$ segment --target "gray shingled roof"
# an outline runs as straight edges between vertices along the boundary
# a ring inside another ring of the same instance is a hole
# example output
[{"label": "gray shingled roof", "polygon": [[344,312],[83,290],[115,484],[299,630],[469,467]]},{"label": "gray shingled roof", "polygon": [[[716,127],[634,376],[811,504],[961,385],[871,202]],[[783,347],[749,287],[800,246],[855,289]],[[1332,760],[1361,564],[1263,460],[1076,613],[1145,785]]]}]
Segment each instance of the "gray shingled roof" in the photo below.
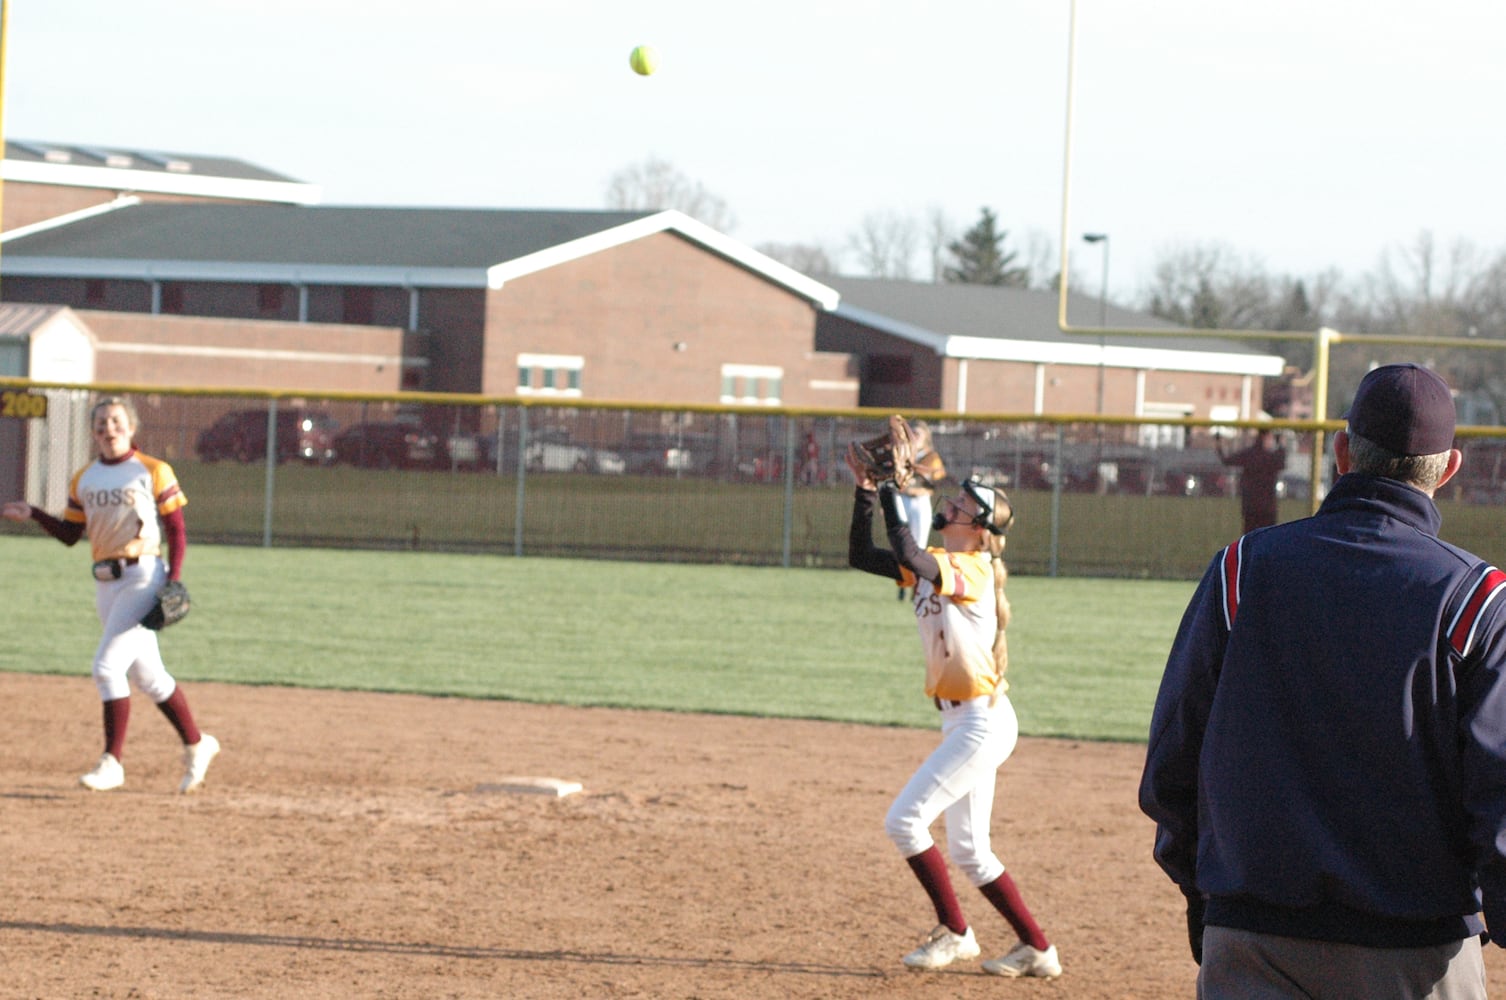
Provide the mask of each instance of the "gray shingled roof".
[{"label": "gray shingled roof", "polygon": [[3,271],[11,276],[387,285],[414,287],[500,287],[511,279],[661,232],[673,232],[827,309],[838,299],[831,289],[677,211],[515,210],[489,209],[137,203],[119,200],[88,214],[11,232],[4,240]]},{"label": "gray shingled roof", "polygon": [[206,177],[286,183],[300,183],[292,178],[238,159],[107,145],[61,143],[24,139],[9,139],[5,142],[4,159],[17,162],[104,168]]},{"label": "gray shingled roof", "polygon": [[[836,314],[873,325],[874,316],[899,321],[894,333],[929,333],[939,337],[970,337],[1070,344],[1099,343],[1099,335],[1065,334],[1058,325],[1059,297],[1055,292],[996,286],[823,276],[822,281],[842,295]],[[1261,355],[1269,353],[1245,341],[1205,338],[1107,335],[1101,338],[1107,346]],[[1178,329],[1177,324],[1109,304],[1106,310],[1108,327]],[[1101,306],[1098,297],[1069,293],[1068,322],[1075,327],[1098,327]]]},{"label": "gray shingled roof", "polygon": [[632,212],[255,205],[141,204],[6,241],[3,260],[18,265],[29,258],[241,264],[324,265],[339,267],[446,268],[483,269],[655,214]]},{"label": "gray shingled roof", "polygon": [[25,337],[43,325],[58,313],[68,307],[57,305],[14,303],[2,303],[0,307],[0,337]]}]

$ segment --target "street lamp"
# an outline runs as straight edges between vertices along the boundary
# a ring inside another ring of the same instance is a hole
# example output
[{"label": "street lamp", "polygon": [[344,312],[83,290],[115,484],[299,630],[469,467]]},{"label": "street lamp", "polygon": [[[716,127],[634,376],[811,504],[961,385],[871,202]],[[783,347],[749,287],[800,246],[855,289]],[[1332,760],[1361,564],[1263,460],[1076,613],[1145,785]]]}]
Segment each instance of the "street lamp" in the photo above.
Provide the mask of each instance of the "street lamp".
[{"label": "street lamp", "polygon": [[[1105,233],[1085,233],[1082,238],[1086,242],[1092,244],[1101,244],[1102,252],[1101,282],[1099,318],[1099,326],[1101,330],[1108,327],[1106,315],[1109,266],[1109,235]],[[1100,416],[1104,413],[1105,379],[1104,359],[1105,337],[1101,332],[1097,394],[1097,411]]]}]

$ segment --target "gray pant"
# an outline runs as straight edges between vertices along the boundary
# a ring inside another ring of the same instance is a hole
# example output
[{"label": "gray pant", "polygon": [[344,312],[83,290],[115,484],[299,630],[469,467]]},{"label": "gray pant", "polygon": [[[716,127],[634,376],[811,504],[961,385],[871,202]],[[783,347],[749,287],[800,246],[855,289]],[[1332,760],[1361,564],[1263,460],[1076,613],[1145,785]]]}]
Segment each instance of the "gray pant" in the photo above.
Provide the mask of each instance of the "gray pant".
[{"label": "gray pant", "polygon": [[1485,1000],[1485,975],[1480,943],[1476,937],[1432,947],[1386,949],[1290,938],[1208,925],[1203,932],[1203,958],[1196,987],[1199,1000],[1411,1000]]}]

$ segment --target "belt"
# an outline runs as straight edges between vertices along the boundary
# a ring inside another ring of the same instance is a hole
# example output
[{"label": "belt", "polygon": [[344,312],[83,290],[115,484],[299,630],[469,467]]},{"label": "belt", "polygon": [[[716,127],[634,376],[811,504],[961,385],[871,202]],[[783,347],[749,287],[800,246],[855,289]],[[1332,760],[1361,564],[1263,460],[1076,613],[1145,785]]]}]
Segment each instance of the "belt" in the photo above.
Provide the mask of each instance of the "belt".
[{"label": "belt", "polygon": [[93,564],[93,576],[102,582],[121,579],[125,567],[134,566],[140,563],[140,557],[124,557],[99,560]]},{"label": "belt", "polygon": [[938,710],[948,707],[955,708],[959,707],[963,702],[958,700],[942,699],[938,697],[933,697],[933,702]]}]

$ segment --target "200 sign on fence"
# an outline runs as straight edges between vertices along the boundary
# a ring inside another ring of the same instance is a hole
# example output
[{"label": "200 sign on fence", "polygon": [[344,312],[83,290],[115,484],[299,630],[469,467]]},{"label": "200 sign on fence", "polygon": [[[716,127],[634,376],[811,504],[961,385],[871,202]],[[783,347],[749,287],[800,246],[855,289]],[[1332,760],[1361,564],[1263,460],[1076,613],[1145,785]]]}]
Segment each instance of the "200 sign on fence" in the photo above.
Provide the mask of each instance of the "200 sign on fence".
[{"label": "200 sign on fence", "polygon": [[47,417],[47,396],[24,391],[5,390],[0,392],[0,418],[38,419]]}]

